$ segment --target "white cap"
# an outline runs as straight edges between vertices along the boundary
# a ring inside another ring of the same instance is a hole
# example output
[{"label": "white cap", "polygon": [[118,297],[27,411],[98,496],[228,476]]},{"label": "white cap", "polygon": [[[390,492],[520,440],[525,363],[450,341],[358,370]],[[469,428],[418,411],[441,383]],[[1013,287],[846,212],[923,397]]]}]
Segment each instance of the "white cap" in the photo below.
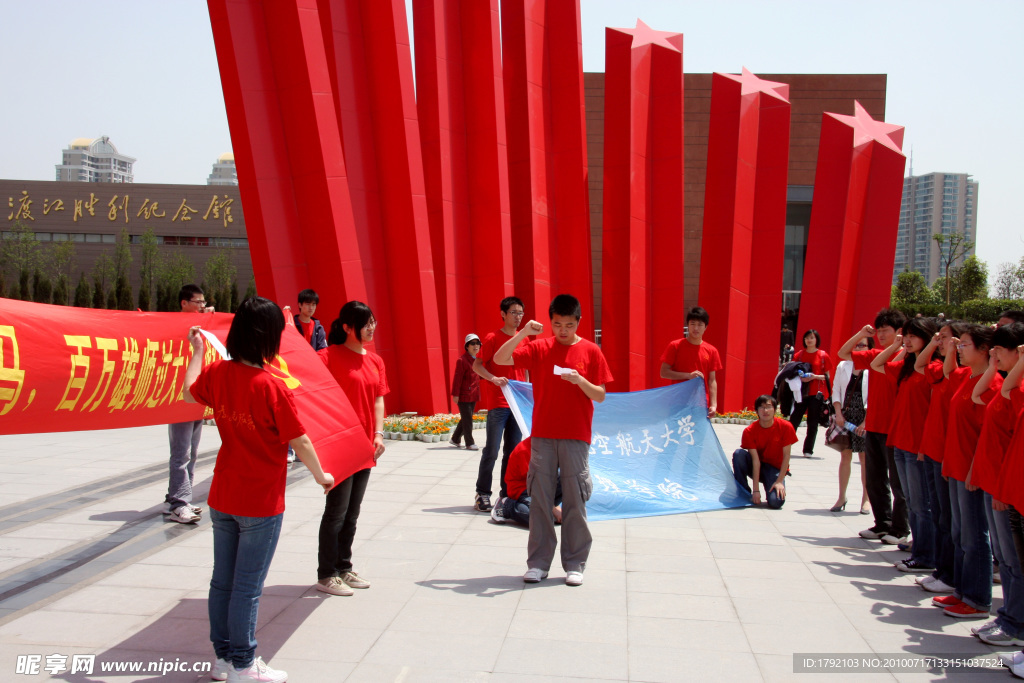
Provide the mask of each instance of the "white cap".
[{"label": "white cap", "polygon": [[480,341],[480,338],[476,334],[470,333],[465,337],[464,346],[469,344],[472,341]]}]

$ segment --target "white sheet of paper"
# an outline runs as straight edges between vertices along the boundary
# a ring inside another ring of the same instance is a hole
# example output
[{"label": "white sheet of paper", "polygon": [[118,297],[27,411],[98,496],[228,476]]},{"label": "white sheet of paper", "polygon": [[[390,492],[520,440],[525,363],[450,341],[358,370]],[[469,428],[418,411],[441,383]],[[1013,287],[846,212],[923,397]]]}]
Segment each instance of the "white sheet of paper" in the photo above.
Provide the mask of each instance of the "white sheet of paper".
[{"label": "white sheet of paper", "polygon": [[210,332],[200,328],[200,332],[217,352],[221,355],[224,360],[230,360],[231,358],[226,349],[219,339]]},{"label": "white sheet of paper", "polygon": [[565,368],[555,365],[554,368],[554,375],[563,375],[570,374],[574,371],[569,368]]}]

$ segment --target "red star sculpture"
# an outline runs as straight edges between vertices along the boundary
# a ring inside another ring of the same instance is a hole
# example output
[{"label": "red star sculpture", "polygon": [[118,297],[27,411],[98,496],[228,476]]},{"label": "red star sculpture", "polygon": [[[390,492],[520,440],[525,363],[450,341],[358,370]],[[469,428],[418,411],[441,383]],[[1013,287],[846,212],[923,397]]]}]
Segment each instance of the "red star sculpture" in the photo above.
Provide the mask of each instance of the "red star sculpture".
[{"label": "red star sculpture", "polygon": [[634,29],[622,28],[613,28],[613,30],[634,36],[631,49],[636,49],[648,44],[660,46],[678,52],[682,52],[683,46],[683,34],[664,31],[658,31],[651,28],[638,18]]},{"label": "red star sculpture", "polygon": [[859,102],[855,101],[855,114],[851,116],[828,113],[826,114],[836,120],[845,123],[854,129],[854,147],[859,147],[872,141],[876,141],[898,153],[902,154],[902,146],[905,127],[874,120]]},{"label": "red star sculpture", "polygon": [[770,81],[760,78],[751,72],[746,67],[742,67],[742,75],[728,74],[720,74],[741,84],[741,97],[760,92],[784,102],[788,103],[789,85],[784,83]]}]

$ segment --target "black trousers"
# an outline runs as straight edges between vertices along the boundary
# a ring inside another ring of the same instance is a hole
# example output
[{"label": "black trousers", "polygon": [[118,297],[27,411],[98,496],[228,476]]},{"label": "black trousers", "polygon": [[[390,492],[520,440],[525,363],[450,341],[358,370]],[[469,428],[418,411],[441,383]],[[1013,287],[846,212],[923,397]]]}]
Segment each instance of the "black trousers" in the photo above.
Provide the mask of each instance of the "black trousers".
[{"label": "black trousers", "polygon": [[336,486],[327,495],[319,532],[318,571],[318,580],[340,575],[352,570],[352,547],[361,505],[370,476],[370,468],[356,473]]},{"label": "black trousers", "polygon": [[459,443],[461,437],[465,436],[465,444],[467,447],[475,445],[473,434],[473,415],[475,402],[457,402],[460,414],[460,421],[453,432],[450,440],[455,443]]},{"label": "black trousers", "polygon": [[865,435],[865,467],[866,487],[874,518],[876,528],[888,528],[898,539],[909,534],[909,521],[906,501],[894,460],[894,449],[886,446],[887,434],[868,431]]},{"label": "black trousers", "polygon": [[813,453],[820,418],[824,409],[824,405],[817,395],[805,396],[803,401],[795,405],[789,421],[796,430],[800,424],[806,412],[807,420],[807,431],[803,447],[803,453]]}]

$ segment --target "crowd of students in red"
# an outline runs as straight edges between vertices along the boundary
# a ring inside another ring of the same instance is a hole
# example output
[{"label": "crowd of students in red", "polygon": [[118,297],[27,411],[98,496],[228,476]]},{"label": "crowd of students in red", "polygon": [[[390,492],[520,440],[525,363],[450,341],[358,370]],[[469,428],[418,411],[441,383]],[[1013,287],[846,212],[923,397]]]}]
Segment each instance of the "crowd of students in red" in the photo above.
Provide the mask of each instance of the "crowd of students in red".
[{"label": "crowd of students in red", "polygon": [[[934,596],[930,602],[953,618],[986,619],[992,608],[993,564],[1002,583],[1003,602],[992,621],[971,630],[978,639],[995,646],[1024,646],[1024,535],[1019,511],[1024,509],[1024,397],[1024,312],[1005,311],[994,327],[919,317],[907,320],[898,312],[886,309],[842,346],[837,355],[861,371],[869,372],[865,421],[859,427],[865,438],[865,484],[875,524],[859,536],[895,544],[909,551],[909,556],[894,566],[900,571],[921,574],[916,584]],[[1004,657],[1014,674],[1024,678],[1024,652]],[[871,337],[877,342],[874,348],[863,348]]]}]

